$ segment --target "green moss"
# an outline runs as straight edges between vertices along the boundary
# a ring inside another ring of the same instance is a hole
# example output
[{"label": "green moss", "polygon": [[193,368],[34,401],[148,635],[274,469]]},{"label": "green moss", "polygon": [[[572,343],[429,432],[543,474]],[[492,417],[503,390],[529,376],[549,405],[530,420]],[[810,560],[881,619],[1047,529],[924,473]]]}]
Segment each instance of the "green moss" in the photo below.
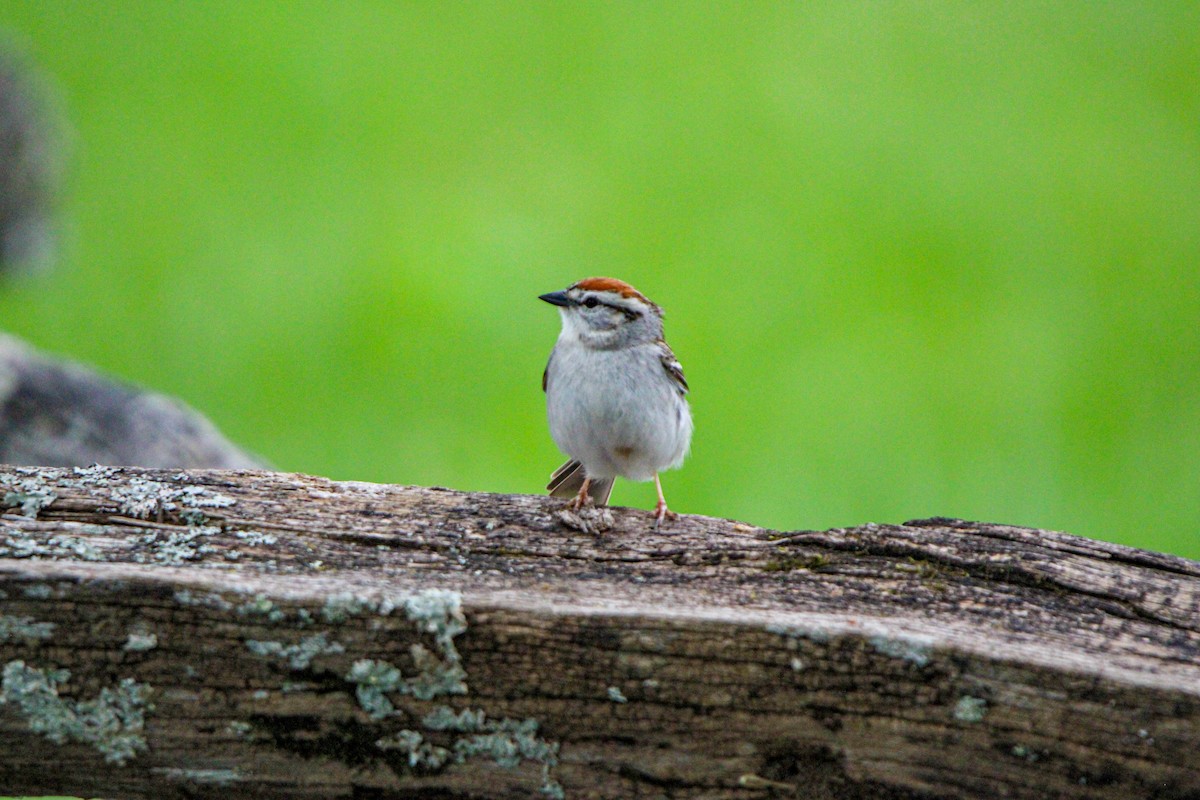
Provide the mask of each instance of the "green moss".
[{"label": "green moss", "polygon": [[832,562],[828,556],[821,554],[805,556],[787,555],[770,561],[761,568],[767,572],[799,570],[797,569],[813,570],[826,566]]},{"label": "green moss", "polygon": [[916,558],[910,556],[905,561],[896,563],[894,568],[900,571],[914,573],[930,588],[943,592],[947,587],[946,581],[949,579],[960,580],[969,576],[969,572],[963,568],[934,560]]},{"label": "green moss", "polygon": [[66,670],[45,670],[33,668],[18,660],[6,663],[0,690],[0,703],[12,703],[27,720],[31,730],[58,744],[74,741],[90,745],[105,756],[106,761],[120,765],[147,749],[144,735],[145,711],[152,709],[147,701],[151,688],[130,679],[122,680],[116,689],[104,688],[96,699],[87,701],[72,701],[59,697],[58,686],[70,679],[70,672]]}]

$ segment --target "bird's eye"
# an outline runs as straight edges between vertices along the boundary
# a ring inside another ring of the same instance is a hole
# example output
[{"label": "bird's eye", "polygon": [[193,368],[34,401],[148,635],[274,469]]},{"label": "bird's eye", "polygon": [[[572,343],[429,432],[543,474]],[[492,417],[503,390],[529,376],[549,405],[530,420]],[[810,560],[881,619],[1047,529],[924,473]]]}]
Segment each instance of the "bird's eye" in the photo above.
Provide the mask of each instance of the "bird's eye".
[{"label": "bird's eye", "polygon": [[589,297],[583,301],[583,305],[588,308],[593,308],[598,305],[598,301],[593,297]]}]

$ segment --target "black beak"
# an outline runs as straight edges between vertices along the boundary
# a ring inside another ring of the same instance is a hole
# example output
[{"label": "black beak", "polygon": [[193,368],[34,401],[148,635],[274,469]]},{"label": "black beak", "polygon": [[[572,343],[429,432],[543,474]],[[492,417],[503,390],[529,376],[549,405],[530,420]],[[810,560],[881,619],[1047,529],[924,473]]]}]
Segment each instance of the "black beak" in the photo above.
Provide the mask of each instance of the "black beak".
[{"label": "black beak", "polygon": [[539,299],[556,306],[565,307],[572,305],[573,301],[568,296],[566,291],[558,291],[545,294],[539,296]]}]

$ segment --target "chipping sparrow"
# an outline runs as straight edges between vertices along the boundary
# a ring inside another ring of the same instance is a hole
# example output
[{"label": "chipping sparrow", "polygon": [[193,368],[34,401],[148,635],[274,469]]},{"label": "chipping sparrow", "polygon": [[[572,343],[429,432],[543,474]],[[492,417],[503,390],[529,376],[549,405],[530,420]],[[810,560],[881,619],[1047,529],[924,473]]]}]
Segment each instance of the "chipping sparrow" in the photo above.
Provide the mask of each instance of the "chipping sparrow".
[{"label": "chipping sparrow", "polygon": [[571,458],[553,474],[547,487],[553,497],[574,497],[568,507],[577,510],[590,501],[606,506],[617,476],[639,481],[654,479],[658,494],[655,529],[669,513],[657,473],[681,465],[688,451],[694,426],[685,396],[689,390],[680,365],[663,337],[663,310],[627,283],[611,278],[595,277],[582,280],[564,290],[541,295],[540,299],[559,307],[563,325],[543,376],[551,435],[557,446]]}]

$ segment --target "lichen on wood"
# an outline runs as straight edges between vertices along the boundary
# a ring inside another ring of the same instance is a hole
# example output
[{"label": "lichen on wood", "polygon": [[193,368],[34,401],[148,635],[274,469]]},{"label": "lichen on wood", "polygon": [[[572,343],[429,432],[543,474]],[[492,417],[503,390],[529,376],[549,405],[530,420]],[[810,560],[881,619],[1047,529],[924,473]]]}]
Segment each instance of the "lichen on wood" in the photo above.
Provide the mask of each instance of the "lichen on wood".
[{"label": "lichen on wood", "polygon": [[[498,797],[855,798],[1200,796],[1200,565],[1187,560],[1046,531],[943,519],[822,531],[776,531],[688,515],[655,532],[649,512],[610,508],[611,525],[585,532],[562,521],[557,499],[356,483],[266,472],[93,469],[0,468],[0,662],[9,676],[0,722],[0,789],[9,793],[139,797]],[[108,746],[88,738],[89,715],[114,705],[130,709]],[[29,737],[36,706],[69,721]]]}]

